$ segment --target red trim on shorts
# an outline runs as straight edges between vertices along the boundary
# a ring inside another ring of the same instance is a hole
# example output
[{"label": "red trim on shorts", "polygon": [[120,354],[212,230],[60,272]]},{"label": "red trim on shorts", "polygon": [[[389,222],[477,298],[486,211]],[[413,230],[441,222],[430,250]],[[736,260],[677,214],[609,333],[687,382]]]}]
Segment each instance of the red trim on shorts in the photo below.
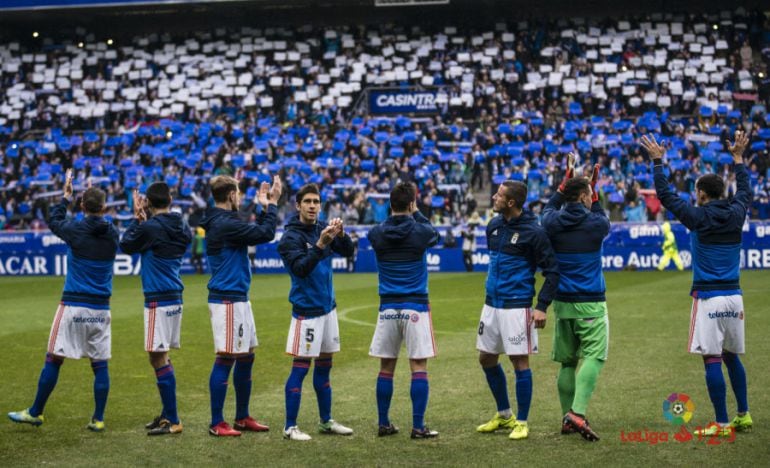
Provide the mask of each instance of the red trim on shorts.
[{"label": "red trim on shorts", "polygon": [[148,321],[148,328],[146,340],[146,352],[153,352],[154,338],[155,327],[156,313],[156,309],[157,303],[155,302],[150,303]]},{"label": "red trim on shorts", "polygon": [[531,312],[530,308],[525,308],[525,312],[526,326],[525,324],[527,338],[528,348],[528,354],[532,354],[531,331],[530,321],[531,319]]},{"label": "red trim on shorts", "polygon": [[55,316],[52,329],[51,334],[49,338],[48,352],[54,355],[54,349],[59,328],[64,309],[64,303],[60,303]]},{"label": "red trim on shorts", "polygon": [[302,317],[297,317],[295,324],[295,330],[293,346],[292,351],[292,355],[297,356],[299,355],[299,343],[301,335]]},{"label": "red trim on shorts", "polygon": [[234,311],[232,303],[227,303],[225,312],[226,314],[226,335],[225,352],[233,354],[233,324],[234,320],[233,313]]},{"label": "red trim on shorts", "polygon": [[693,298],[693,304],[691,312],[691,317],[688,342],[687,348],[687,352],[690,352],[691,347],[694,336],[694,330],[697,317],[698,303],[698,298]]}]

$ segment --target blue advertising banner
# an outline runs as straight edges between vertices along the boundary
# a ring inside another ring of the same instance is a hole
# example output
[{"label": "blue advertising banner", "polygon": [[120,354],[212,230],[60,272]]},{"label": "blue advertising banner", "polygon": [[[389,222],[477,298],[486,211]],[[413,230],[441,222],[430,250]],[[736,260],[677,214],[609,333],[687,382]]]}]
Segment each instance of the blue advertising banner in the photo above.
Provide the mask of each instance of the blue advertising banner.
[{"label": "blue advertising banner", "polygon": [[[36,232],[0,232],[0,276],[47,275],[66,275],[66,260],[67,248],[63,241],[48,231]],[[605,271],[634,270],[650,270],[656,268],[661,257],[662,231],[659,224],[652,223],[614,223],[603,247],[603,267]],[[770,269],[770,221],[746,223],[744,227],[741,255],[741,269]],[[359,248],[355,258],[334,257],[331,263],[335,272],[376,272],[376,258],[366,238],[367,227],[353,227],[348,232],[355,230],[359,237]],[[442,244],[428,251],[427,258],[429,272],[465,272],[461,247],[462,240],[456,230],[457,248],[444,248]],[[279,232],[275,241],[257,246],[253,253],[252,268],[253,273],[286,273],[277,250],[277,243],[283,233]],[[478,247],[472,256],[473,271],[486,272],[489,261],[484,229],[479,227],[476,231]],[[686,268],[690,268],[692,260],[689,233],[681,224],[671,223],[678,244],[680,257]],[[141,270],[141,257],[119,253],[116,259],[114,273],[118,275],[138,275]],[[189,254],[184,258],[183,273],[190,274],[195,272]],[[448,228],[439,228],[442,238],[446,238]]]},{"label": "blue advertising banner", "polygon": [[377,115],[380,114],[408,114],[437,113],[439,109],[436,103],[437,89],[426,89],[422,90],[408,89],[391,89],[383,90],[381,89],[377,90],[370,90],[368,95],[369,113]]}]

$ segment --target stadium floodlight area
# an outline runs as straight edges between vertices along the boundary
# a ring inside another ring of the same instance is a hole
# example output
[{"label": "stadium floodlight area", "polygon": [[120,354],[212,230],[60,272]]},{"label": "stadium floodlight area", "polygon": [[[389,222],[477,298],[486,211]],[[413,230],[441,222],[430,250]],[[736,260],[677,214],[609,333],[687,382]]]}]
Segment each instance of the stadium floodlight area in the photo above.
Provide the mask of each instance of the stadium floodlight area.
[{"label": "stadium floodlight area", "polygon": [[449,0],[375,0],[375,7],[389,7],[412,6],[437,5],[444,5],[449,4]]}]

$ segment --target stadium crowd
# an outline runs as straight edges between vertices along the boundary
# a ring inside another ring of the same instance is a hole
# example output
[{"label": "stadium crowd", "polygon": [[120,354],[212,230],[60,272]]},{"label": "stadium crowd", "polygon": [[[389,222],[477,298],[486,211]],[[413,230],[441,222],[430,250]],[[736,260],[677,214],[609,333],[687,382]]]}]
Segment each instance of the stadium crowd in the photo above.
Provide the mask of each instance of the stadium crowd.
[{"label": "stadium crowd", "polygon": [[[325,218],[342,217],[347,225],[383,222],[388,212],[387,195],[397,180],[414,180],[420,191],[420,210],[436,224],[463,224],[477,209],[476,193],[493,192],[504,179],[526,180],[532,209],[537,213],[563,176],[567,153],[576,152],[582,165],[601,163],[600,197],[612,220],[645,221],[665,218],[654,192],[650,161],[637,142],[642,133],[657,133],[667,141],[670,183],[680,195],[690,196],[699,175],[714,172],[729,176],[728,192],[735,192],[734,175],[728,173],[731,159],[724,142],[740,124],[752,132],[748,166],[755,198],[751,216],[762,220],[770,217],[769,93],[770,28],[764,15],[738,10],[708,17],[667,15],[597,22],[578,19],[495,25],[486,30],[446,26],[434,28],[390,25],[328,29],[305,27],[201,31],[182,38],[161,34],[136,37],[125,43],[92,36],[83,31],[67,39],[53,37],[0,44],[0,230],[45,228],[50,198],[60,194],[64,170],[75,169],[77,190],[92,182],[107,190],[111,218],[126,224],[132,215],[131,192],[163,179],[175,189],[175,203],[195,226],[210,198],[207,179],[220,173],[240,177],[245,202],[253,200],[258,184],[279,173],[287,188],[283,196],[290,197],[307,181],[321,184]],[[366,112],[366,87],[438,87],[436,114],[417,116],[375,116]],[[279,217],[286,220],[295,207],[288,202]]]}]

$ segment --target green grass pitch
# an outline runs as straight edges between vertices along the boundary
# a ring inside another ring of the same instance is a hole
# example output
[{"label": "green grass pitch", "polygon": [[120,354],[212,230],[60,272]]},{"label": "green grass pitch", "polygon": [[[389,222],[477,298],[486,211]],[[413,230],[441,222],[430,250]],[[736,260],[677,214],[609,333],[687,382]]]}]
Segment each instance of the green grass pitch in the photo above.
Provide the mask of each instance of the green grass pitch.
[{"label": "green grass pitch", "polygon": [[[335,276],[343,351],[335,357],[332,383],[334,394],[333,417],[357,431],[349,438],[316,435],[308,444],[281,440],[284,411],[283,387],[291,362],[283,352],[289,324],[288,275],[254,276],[251,293],[260,344],[255,363],[251,413],[272,426],[269,434],[247,434],[237,439],[215,439],[206,434],[209,415],[208,378],[214,356],[206,299],[206,276],[187,276],[181,350],[172,353],[178,384],[178,401],[184,434],[149,439],[142,426],[159,412],[160,404],[153,373],[143,349],[142,295],[139,277],[116,277],[112,305],[113,358],[110,365],[111,389],[106,415],[107,432],[96,435],[84,429],[92,411],[92,373],[86,360],[64,362],[58,384],[45,411],[46,423],[39,428],[0,422],[0,465],[188,465],[370,466],[427,464],[461,466],[510,465],[517,463],[540,466],[565,465],[754,465],[770,458],[768,422],[770,418],[770,378],[768,368],[770,319],[767,290],[770,272],[750,271],[742,273],[747,323],[747,354],[744,359],[749,381],[749,401],[755,425],[754,433],[738,435],[734,442],[709,445],[706,440],[678,443],[670,437],[678,430],[663,419],[662,402],[672,392],[688,393],[696,405],[690,428],[710,422],[714,416],[705,387],[701,360],[685,352],[690,312],[689,273],[606,273],[611,326],[610,354],[589,409],[589,420],[603,439],[591,445],[576,435],[559,436],[561,418],[556,387],[557,365],[550,360],[553,321],[540,334],[541,352],[530,360],[535,375],[529,440],[509,441],[506,434],[476,434],[475,427],[493,415],[495,405],[477,361],[475,342],[478,319],[484,295],[484,274],[432,274],[429,282],[439,356],[428,364],[431,392],[426,421],[442,434],[437,440],[413,441],[407,436],[411,423],[408,364],[404,359],[397,370],[391,420],[403,430],[399,435],[378,440],[374,385],[379,362],[367,356],[377,309],[376,276],[369,274]],[[3,413],[28,407],[33,399],[63,278],[0,278],[3,356],[0,384],[0,409]],[[299,426],[313,435],[317,422],[317,407],[310,377],[305,381]],[[628,433],[668,432],[670,441],[628,442]],[[231,423],[234,411],[234,391],[231,384],[224,413]],[[514,405],[512,366],[504,362]],[[728,385],[728,400],[731,416],[736,406]]]}]

